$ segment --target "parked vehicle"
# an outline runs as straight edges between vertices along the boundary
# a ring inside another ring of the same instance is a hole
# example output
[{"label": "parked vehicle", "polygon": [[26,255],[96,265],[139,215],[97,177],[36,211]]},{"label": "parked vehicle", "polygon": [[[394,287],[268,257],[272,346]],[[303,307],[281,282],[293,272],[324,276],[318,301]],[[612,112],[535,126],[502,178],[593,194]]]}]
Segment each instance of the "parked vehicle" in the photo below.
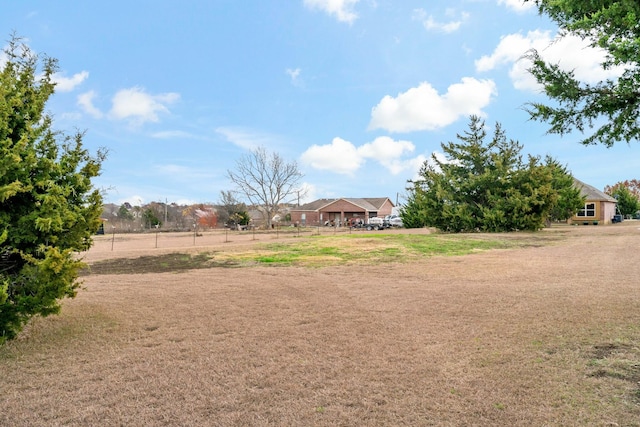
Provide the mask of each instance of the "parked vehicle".
[{"label": "parked vehicle", "polygon": [[351,227],[356,228],[363,228],[367,230],[381,230],[387,227],[384,222],[384,218],[375,217],[369,218],[368,223],[365,223],[363,219],[359,218],[352,218],[350,221]]},{"label": "parked vehicle", "polygon": [[385,228],[384,220],[383,218],[375,217],[371,217],[373,218],[369,218],[369,222],[365,226],[366,229],[370,231],[371,230],[381,230]]},{"label": "parked vehicle", "polygon": [[401,217],[397,215],[388,215],[385,217],[385,221],[389,227],[403,227],[403,223]]}]

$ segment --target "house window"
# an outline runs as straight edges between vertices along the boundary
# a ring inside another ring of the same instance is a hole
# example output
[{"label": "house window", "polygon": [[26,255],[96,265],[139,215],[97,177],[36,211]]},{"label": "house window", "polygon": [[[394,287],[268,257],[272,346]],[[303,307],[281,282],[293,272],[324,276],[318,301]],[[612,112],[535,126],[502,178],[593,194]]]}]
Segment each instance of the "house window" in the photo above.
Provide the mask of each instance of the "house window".
[{"label": "house window", "polygon": [[596,216],[596,212],[595,203],[586,203],[584,207],[577,212],[577,217],[594,217]]}]

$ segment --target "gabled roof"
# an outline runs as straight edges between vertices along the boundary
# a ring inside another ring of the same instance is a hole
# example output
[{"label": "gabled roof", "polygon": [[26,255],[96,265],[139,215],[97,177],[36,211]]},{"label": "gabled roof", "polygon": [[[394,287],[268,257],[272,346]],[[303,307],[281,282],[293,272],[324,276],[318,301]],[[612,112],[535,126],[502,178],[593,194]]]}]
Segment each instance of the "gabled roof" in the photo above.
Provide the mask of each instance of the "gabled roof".
[{"label": "gabled roof", "polygon": [[574,183],[575,187],[579,189],[582,196],[584,196],[587,201],[605,201],[610,202],[617,203],[617,200],[613,197],[601,191],[594,187],[574,178]]},{"label": "gabled roof", "polygon": [[316,211],[329,204],[334,202],[334,201],[338,199],[318,199],[314,201],[313,201],[292,209],[292,210],[299,211]]},{"label": "gabled roof", "polygon": [[339,200],[344,200],[361,208],[367,211],[378,211],[389,198],[343,198]]},{"label": "gabled roof", "polygon": [[291,210],[300,211],[318,211],[338,201],[343,200],[348,202],[368,212],[377,211],[381,209],[385,202],[389,201],[393,205],[389,198],[384,197],[380,198],[347,198],[325,199],[319,199]]},{"label": "gabled roof", "polygon": [[360,206],[361,200],[363,204],[368,204],[372,206],[374,208],[370,210],[378,210],[388,201],[393,205],[389,198],[385,197],[381,197],[383,198],[374,198],[352,199],[345,199],[350,201],[352,201],[351,202]]}]

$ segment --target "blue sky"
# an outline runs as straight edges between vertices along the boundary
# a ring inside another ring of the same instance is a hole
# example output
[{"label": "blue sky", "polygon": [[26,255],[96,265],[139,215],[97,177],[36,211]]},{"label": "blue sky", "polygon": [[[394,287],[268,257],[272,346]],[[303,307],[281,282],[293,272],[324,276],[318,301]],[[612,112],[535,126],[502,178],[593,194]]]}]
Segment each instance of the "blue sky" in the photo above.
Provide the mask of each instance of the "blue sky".
[{"label": "blue sky", "polygon": [[218,202],[221,191],[233,189],[225,173],[249,150],[261,145],[300,165],[307,200],[323,197],[386,197],[402,202],[407,180],[414,178],[421,164],[445,143],[466,130],[471,113],[482,116],[491,128],[499,121],[510,138],[522,142],[525,154],[551,155],[567,166],[576,177],[598,188],[623,180],[638,178],[639,145],[621,143],[611,148],[579,145],[580,134],[561,137],[546,134],[546,125],[530,121],[522,106],[531,101],[546,101],[528,74],[522,55],[533,46],[587,82],[615,76],[616,69],[605,75],[598,65],[602,54],[571,38],[552,44],[558,29],[528,4],[517,0],[238,0],[132,1],[112,0],[108,2],[27,0],[4,3],[0,23],[6,41],[15,30],[33,50],[59,59],[58,89],[48,106],[59,131],[86,130],[85,145],[92,151],[105,146],[110,152],[96,185],[105,190],[105,202],[141,204],[153,201],[184,203]]}]

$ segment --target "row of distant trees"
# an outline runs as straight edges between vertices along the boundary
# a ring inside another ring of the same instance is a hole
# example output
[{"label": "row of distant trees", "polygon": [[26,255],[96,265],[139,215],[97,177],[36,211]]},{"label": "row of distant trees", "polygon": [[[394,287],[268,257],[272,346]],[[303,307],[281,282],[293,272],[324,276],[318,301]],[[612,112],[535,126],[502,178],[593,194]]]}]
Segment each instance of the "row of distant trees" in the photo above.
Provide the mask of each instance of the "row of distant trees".
[{"label": "row of distant trees", "polygon": [[248,208],[246,204],[237,200],[231,191],[222,191],[219,204],[203,204],[181,205],[174,203],[153,202],[140,206],[133,206],[129,203],[124,203],[119,206],[106,204],[102,216],[113,229],[122,232],[134,232],[160,228],[164,230],[180,230],[191,229],[194,225],[200,228],[208,228],[225,227],[234,228],[239,225],[246,226],[251,220]]},{"label": "row of distant trees", "polygon": [[[243,226],[250,223],[249,206],[261,213],[262,222],[267,229],[271,228],[273,220],[279,214],[283,206],[291,205],[294,200],[298,201],[307,194],[299,183],[303,176],[295,161],[287,161],[275,152],[270,152],[264,147],[257,147],[236,161],[235,168],[227,171],[227,176],[234,186],[233,190],[221,191],[219,203],[215,204],[199,204],[187,206],[180,206],[158,202],[153,202],[143,206],[132,206],[128,203],[121,205],[118,209],[103,213],[103,218],[119,229],[127,231],[136,231],[140,229],[150,229],[162,226],[163,229],[184,229],[195,225],[212,228],[220,225],[228,227]],[[248,200],[249,205],[239,199]]]},{"label": "row of distant trees", "polygon": [[[246,226],[251,221],[249,207],[261,213],[262,222],[267,229],[271,228],[273,220],[280,212],[282,208],[305,196],[305,191],[301,188],[300,181],[303,176],[295,161],[287,161],[275,152],[270,152],[264,147],[257,147],[236,161],[235,169],[227,170],[227,176],[235,188],[221,192],[219,201],[216,205],[204,204],[185,206],[155,202],[142,206],[121,205],[117,210],[105,212],[104,219],[112,221],[112,225],[126,231],[137,231],[137,229],[150,229],[162,226],[163,229],[185,229],[194,225],[212,228],[218,226],[235,227],[239,225]],[[239,199],[248,200],[249,205]]]}]

